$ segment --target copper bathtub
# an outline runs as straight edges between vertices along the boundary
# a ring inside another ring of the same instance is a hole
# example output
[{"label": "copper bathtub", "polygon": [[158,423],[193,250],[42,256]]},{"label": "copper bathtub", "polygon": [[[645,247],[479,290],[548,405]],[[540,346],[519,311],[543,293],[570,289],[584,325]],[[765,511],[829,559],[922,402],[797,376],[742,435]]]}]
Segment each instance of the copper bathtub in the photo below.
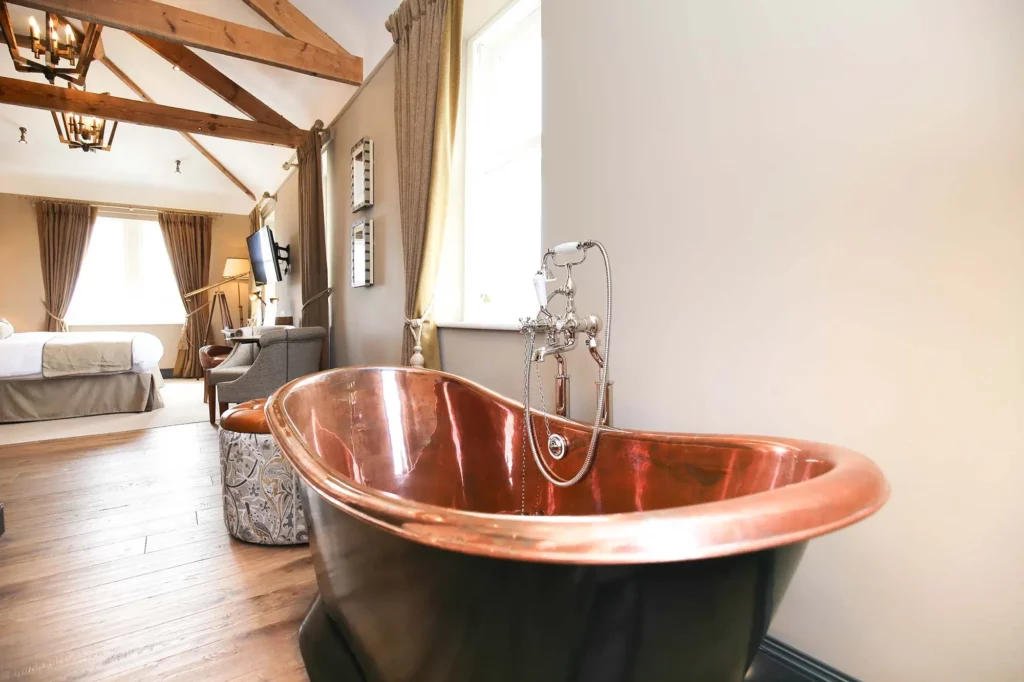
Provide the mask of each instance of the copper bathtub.
[{"label": "copper bathtub", "polygon": [[[269,401],[266,414],[275,438],[306,484],[305,502],[320,596],[302,628],[300,642],[310,679],[370,682],[643,682],[682,681],[737,682],[744,678],[809,539],[857,522],[879,509],[889,495],[884,476],[868,458],[841,448],[790,439],[648,433],[614,430],[603,433],[592,470],[580,484],[564,490],[547,484],[524,449],[523,406],[456,376],[411,368],[348,368],[319,373],[284,385]],[[589,438],[589,427],[550,416],[550,429],[568,439],[571,453],[551,467],[567,478],[579,469]],[[533,416],[537,433],[546,433],[540,413]]]}]

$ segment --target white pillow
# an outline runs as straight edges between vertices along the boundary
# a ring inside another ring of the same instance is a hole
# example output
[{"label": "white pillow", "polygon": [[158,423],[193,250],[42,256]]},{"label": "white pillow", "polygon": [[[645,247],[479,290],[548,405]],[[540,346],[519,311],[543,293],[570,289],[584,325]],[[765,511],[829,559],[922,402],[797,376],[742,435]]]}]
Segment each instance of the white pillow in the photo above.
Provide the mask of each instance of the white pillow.
[{"label": "white pillow", "polygon": [[5,318],[0,318],[0,340],[6,339],[11,336],[14,332],[14,328],[12,324]]}]

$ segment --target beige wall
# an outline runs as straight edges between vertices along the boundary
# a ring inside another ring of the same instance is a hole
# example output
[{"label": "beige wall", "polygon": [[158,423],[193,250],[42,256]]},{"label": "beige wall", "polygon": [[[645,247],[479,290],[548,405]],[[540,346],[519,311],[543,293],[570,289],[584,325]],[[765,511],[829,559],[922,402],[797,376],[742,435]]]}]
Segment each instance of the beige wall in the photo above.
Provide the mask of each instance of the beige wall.
[{"label": "beige wall", "polygon": [[0,194],[0,317],[6,317],[14,326],[16,331],[39,331],[45,328],[45,313],[41,302],[44,297],[35,214],[31,201],[15,195]]},{"label": "beige wall", "polygon": [[[332,140],[325,153],[328,235],[330,280],[334,290],[331,303],[333,359],[334,366],[374,364],[401,364],[401,347],[404,319],[404,269],[402,253],[394,122],[394,58],[389,56],[348,107],[332,130]],[[350,195],[350,149],[365,135],[374,141],[374,206],[352,214]],[[374,220],[375,276],[373,287],[351,288],[351,225],[364,218]]]},{"label": "beige wall", "polygon": [[[220,214],[214,217],[212,228],[210,271],[210,284],[223,279],[225,261],[228,257],[248,259],[246,239],[250,232],[249,219],[247,215]],[[231,317],[236,326],[241,326],[245,320],[239,320],[239,303],[241,302],[242,316],[246,318],[250,315],[248,297],[250,292],[248,283],[243,280],[240,287],[234,282],[223,287],[229,304]],[[224,321],[218,316],[214,318],[215,338],[216,343],[223,343],[223,336],[220,331],[224,326]]]},{"label": "beige wall", "polygon": [[274,207],[274,220],[273,229],[275,241],[282,247],[291,246],[291,265],[287,274],[283,274],[282,281],[275,285],[276,295],[280,300],[272,310],[273,314],[293,317],[294,323],[299,324],[302,303],[301,292],[301,272],[298,215],[298,175],[293,172],[277,192],[277,201]]},{"label": "beige wall", "polygon": [[[7,317],[19,332],[43,330],[45,326],[45,315],[41,301],[44,297],[39,255],[38,234],[33,199],[14,195],[0,194],[0,244],[4,265],[0,269],[0,317]],[[236,215],[216,215],[212,227],[210,282],[221,280],[226,257],[248,257],[245,239],[249,230],[248,216]],[[165,352],[159,365],[163,368],[172,368],[181,327],[177,325],[129,325],[115,328],[154,334],[164,344]],[[233,322],[238,323],[238,295],[236,286],[232,283],[224,288],[228,298]],[[223,337],[220,330],[224,322],[217,316],[214,321],[214,342],[223,343]],[[244,312],[247,316],[248,285],[243,281],[241,288]],[[113,327],[76,325],[71,329],[81,331],[110,329]]]}]

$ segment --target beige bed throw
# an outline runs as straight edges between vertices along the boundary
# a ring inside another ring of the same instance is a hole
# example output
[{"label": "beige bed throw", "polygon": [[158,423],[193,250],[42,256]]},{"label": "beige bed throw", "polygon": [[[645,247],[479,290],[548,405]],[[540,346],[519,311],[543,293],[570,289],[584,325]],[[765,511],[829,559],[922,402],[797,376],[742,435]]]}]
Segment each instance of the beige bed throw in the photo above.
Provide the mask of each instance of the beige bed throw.
[{"label": "beige bed throw", "polygon": [[61,334],[46,342],[43,347],[42,364],[42,373],[44,378],[125,372],[131,371],[133,366],[133,344],[134,334],[127,332],[107,332],[101,336],[93,335],[86,339],[73,334]]}]

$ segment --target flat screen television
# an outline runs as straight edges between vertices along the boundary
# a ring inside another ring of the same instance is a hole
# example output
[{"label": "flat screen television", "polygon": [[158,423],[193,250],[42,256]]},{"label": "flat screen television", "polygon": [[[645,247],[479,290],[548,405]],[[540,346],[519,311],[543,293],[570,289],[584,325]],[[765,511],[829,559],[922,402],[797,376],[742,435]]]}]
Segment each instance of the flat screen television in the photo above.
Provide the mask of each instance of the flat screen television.
[{"label": "flat screen television", "polygon": [[264,285],[272,281],[278,282],[282,280],[282,275],[279,261],[277,257],[277,245],[274,239],[272,231],[269,227],[264,227],[247,238],[247,243],[253,276],[257,285]]}]

